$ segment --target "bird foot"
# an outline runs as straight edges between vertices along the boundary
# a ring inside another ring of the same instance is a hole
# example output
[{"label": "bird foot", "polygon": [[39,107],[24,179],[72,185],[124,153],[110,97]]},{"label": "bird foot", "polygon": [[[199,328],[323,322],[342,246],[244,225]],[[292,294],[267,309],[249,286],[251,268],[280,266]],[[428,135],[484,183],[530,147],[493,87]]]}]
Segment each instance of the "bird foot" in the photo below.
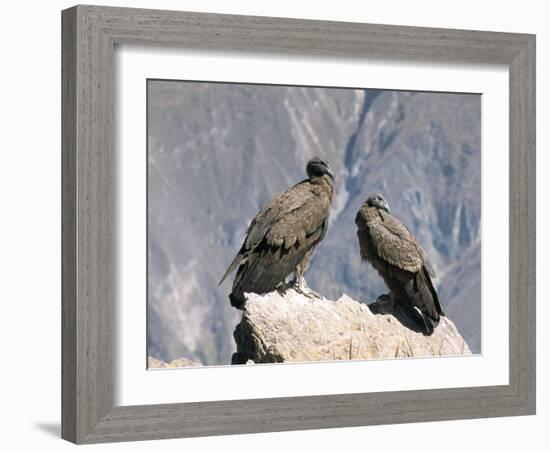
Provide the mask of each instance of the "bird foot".
[{"label": "bird foot", "polygon": [[299,289],[295,288],[296,292],[297,292],[304,296],[308,298],[313,302],[317,299],[321,299],[323,298],[320,294],[309,288],[303,289]]},{"label": "bird foot", "polygon": [[302,276],[297,276],[299,277],[294,278],[292,282],[294,289],[301,292],[302,291],[309,288],[306,281]]},{"label": "bird foot", "polygon": [[390,293],[388,294],[383,294],[378,297],[376,301],[378,303],[382,303],[386,305],[388,305],[389,308],[393,309],[395,308],[395,304],[396,298]]},{"label": "bird foot", "polygon": [[323,297],[322,296],[310,288],[308,286],[304,278],[302,276],[299,280],[294,282],[293,288],[296,292],[309,298],[313,301],[316,299],[320,299]]},{"label": "bird foot", "polygon": [[288,289],[293,288],[293,284],[287,283],[281,283],[276,287],[276,291],[277,291],[279,295],[284,296],[286,293]]},{"label": "bird foot", "polygon": [[388,308],[392,310],[396,308],[396,302],[397,298],[394,293],[389,292],[391,293],[381,295],[378,297],[377,302],[380,302],[388,306]]}]

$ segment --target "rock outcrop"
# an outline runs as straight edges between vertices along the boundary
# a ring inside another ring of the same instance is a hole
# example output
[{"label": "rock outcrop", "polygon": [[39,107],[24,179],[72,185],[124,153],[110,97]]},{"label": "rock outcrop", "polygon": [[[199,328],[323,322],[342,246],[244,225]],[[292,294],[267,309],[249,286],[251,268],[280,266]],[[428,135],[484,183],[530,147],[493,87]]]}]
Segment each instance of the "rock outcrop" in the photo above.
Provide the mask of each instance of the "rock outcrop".
[{"label": "rock outcrop", "polygon": [[344,294],[336,301],[319,298],[312,299],[298,293],[292,289],[287,289],[284,293],[274,292],[264,295],[248,294],[242,318],[234,332],[237,349],[232,358],[232,364],[257,363],[293,362],[412,357],[422,357],[471,354],[469,347],[451,320],[443,316],[432,336],[425,336],[399,307],[392,311],[386,301],[381,300],[369,305],[356,301]]},{"label": "rock outcrop", "polygon": [[157,359],[149,355],[148,360],[148,369],[173,368],[194,367],[198,367],[203,365],[199,363],[182,357],[175,359],[170,362],[165,362]]},{"label": "rock outcrop", "polygon": [[360,262],[354,217],[369,193],[382,192],[392,206],[392,213],[407,225],[425,249],[438,274],[437,287],[444,308],[475,354],[480,351],[481,259],[480,254],[481,194],[481,95],[394,91],[238,84],[152,81],[148,82],[148,353],[167,362],[184,355],[205,365],[227,364],[235,350],[232,333],[242,313],[231,307],[227,297],[231,289],[231,279],[218,288],[218,281],[240,246],[251,218],[274,196],[305,177],[304,163],[315,155],[328,159],[337,177],[329,232],[316,250],[306,277],[310,287],[334,300],[344,292],[355,299],[373,300],[387,288],[378,273]]}]

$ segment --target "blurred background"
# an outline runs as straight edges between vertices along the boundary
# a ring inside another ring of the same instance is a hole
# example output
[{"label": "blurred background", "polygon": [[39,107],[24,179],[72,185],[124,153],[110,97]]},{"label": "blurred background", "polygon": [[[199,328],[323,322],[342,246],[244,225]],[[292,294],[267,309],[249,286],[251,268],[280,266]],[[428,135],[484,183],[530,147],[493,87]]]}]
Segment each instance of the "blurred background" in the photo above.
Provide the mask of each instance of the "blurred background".
[{"label": "blurred background", "polygon": [[404,222],[425,248],[438,275],[435,281],[447,315],[453,320],[474,353],[480,352],[481,294],[480,212],[481,208],[481,97],[475,94],[429,93],[359,89],[323,88],[148,80],[148,354],[165,362],[182,356],[205,364],[229,364],[235,347],[232,335],[241,313],[228,305],[232,277],[218,288],[218,281],[241,245],[250,220],[276,194],[305,178],[305,162],[315,154],[328,160],[336,173],[336,189],[330,226],[325,240],[319,244],[305,277],[310,287],[334,301],[343,293],[368,304],[388,290],[372,267],[360,262],[354,220],[357,211],[370,192],[383,192],[394,215]]}]

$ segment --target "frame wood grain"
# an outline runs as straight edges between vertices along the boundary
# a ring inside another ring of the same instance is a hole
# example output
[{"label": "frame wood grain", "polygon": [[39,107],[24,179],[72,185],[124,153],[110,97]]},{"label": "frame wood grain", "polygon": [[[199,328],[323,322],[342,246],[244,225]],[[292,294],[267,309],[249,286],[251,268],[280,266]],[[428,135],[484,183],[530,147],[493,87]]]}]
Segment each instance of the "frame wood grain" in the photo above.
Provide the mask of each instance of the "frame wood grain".
[{"label": "frame wood grain", "polygon": [[[77,443],[86,443],[260,432],[535,414],[535,35],[319,21],[87,6],[76,6],[62,12],[62,273],[62,438]],[[370,57],[427,61],[505,64],[509,67],[510,95],[510,334],[510,384],[500,386],[246,400],[114,407],[112,362],[114,295],[113,231],[114,196],[113,164],[115,148],[113,142],[113,53],[116,44],[136,44],[277,54],[322,55],[337,57]]]}]

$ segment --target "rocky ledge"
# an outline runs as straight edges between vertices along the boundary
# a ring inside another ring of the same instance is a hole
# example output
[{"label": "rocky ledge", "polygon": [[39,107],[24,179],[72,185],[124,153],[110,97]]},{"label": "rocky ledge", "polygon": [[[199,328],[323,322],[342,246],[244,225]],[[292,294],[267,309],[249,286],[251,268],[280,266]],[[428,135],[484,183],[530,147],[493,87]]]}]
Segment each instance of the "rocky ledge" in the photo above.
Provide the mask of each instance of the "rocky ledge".
[{"label": "rocky ledge", "polygon": [[242,317],[234,332],[237,349],[232,358],[232,364],[318,361],[413,357],[422,357],[471,354],[470,349],[451,320],[443,316],[432,336],[424,335],[400,308],[391,309],[384,300],[367,305],[357,301],[344,294],[336,301],[320,298],[313,299],[298,293],[292,289],[287,289],[284,293],[274,292],[264,295],[248,294]]},{"label": "rocky ledge", "polygon": [[202,364],[183,357],[170,361],[172,362],[167,362],[159,360],[149,355],[147,362],[147,369],[173,368],[192,367],[197,367],[202,365]]}]

